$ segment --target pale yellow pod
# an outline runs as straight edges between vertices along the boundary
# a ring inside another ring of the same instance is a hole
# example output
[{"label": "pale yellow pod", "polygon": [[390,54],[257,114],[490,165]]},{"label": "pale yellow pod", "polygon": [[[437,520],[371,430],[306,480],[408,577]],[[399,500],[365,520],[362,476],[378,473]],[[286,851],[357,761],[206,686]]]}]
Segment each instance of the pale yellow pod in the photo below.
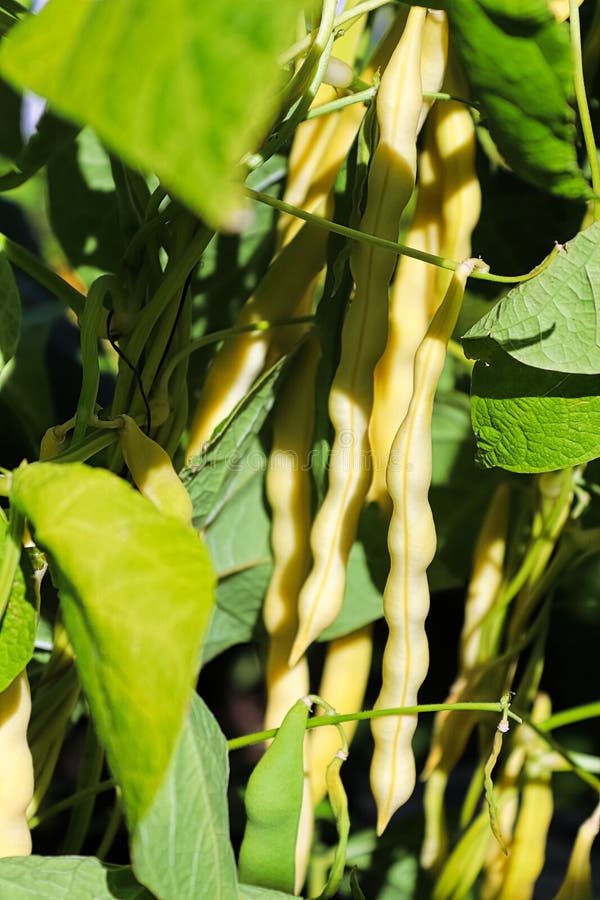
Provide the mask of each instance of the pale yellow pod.
[{"label": "pale yellow pod", "polygon": [[600,802],[592,814],[580,827],[572,850],[566,876],[554,900],[592,900],[593,894],[591,864],[590,860],[592,846],[600,830]]},{"label": "pale yellow pod", "polygon": [[[429,10],[424,29],[421,62],[422,93],[436,93],[440,91],[443,83],[446,70],[448,51],[448,23],[446,13],[441,10]],[[418,129],[420,131],[436,99],[429,97],[423,97]]]},{"label": "pale yellow pod", "polygon": [[[337,174],[352,145],[366,111],[364,104],[353,104],[336,112],[304,122],[297,128],[288,164],[288,180],[284,200],[309,212],[317,213],[322,209],[333,188]],[[376,71],[385,67],[401,35],[406,19],[406,9],[401,7],[389,32],[360,76],[363,81],[371,83]],[[346,31],[334,44],[336,56],[349,63],[353,62],[365,23],[365,19]],[[285,214],[280,217],[278,228],[281,243],[286,244],[302,226],[301,220]],[[332,88],[321,85],[314,105],[327,102],[335,98],[337,92]]]},{"label": "pale yellow pod", "polygon": [[[328,645],[318,695],[330,704],[338,714],[352,713],[360,710],[364,700],[372,659],[372,625],[367,625],[351,633],[331,641]],[[315,729],[309,734],[308,757],[312,799],[315,807],[326,795],[326,769],[340,746],[340,735],[336,726],[328,726]],[[342,724],[349,745],[352,740],[358,723],[354,721]]]},{"label": "pale yellow pod", "polygon": [[[370,480],[370,452],[367,432],[373,397],[373,370],[385,346],[388,305],[388,286],[395,264],[394,254],[358,242],[351,255],[351,268],[356,287],[342,329],[340,360],[329,394],[329,414],[335,433],[329,464],[329,482],[326,496],[317,514],[311,534],[313,567],[299,597],[299,630],[291,653],[291,663],[296,662],[316,637],[337,617],[343,600],[347,559],[356,535],[357,522]],[[402,37],[383,75],[377,99],[379,141],[372,158],[367,187],[367,204],[360,226],[361,230],[396,240],[401,213],[412,192],[416,167],[416,133],[421,104],[420,53],[426,9],[412,7]]]},{"label": "pale yellow pod", "polygon": [[[216,428],[232,411],[240,400],[246,395],[265,364],[271,340],[269,330],[237,335],[226,340],[214,359],[207,374],[191,425],[186,457],[188,461],[202,450]],[[243,307],[235,323],[236,328],[262,321],[290,317],[310,284],[324,264],[327,233],[315,226],[305,225],[290,243],[285,246],[271,264],[252,297]]]},{"label": "pale yellow pod", "polygon": [[[394,505],[388,536],[391,567],[384,593],[384,612],[389,631],[383,659],[382,688],[374,708],[392,708],[416,705],[418,690],[428,670],[429,652],[424,624],[429,608],[429,592],[426,571],[434,556],[436,547],[436,533],[428,497],[432,467],[431,423],[435,391],[444,366],[447,345],[457,318],[468,276],[482,263],[471,258],[460,264],[454,273],[449,288],[416,353],[413,393],[406,416],[393,443],[387,470],[388,489]],[[377,832],[381,835],[394,812],[412,795],[416,777],[412,741],[417,722],[416,715],[374,719],[371,724],[375,745],[371,768],[371,784],[378,811]]]},{"label": "pale yellow pod", "polygon": [[27,740],[27,731],[31,710],[31,699],[26,670],[23,670],[0,695],[0,857],[25,856],[30,854],[32,847],[31,836],[27,823],[26,810],[32,799],[34,788],[33,763]]},{"label": "pale yellow pod", "polygon": [[504,579],[504,562],[506,550],[508,526],[510,490],[508,483],[504,482],[498,486],[487,509],[475,546],[471,576],[466,597],[464,621],[460,641],[460,667],[459,677],[463,676],[479,662],[479,658],[483,623],[493,607]]},{"label": "pale yellow pod", "polygon": [[[439,155],[443,181],[440,200],[442,213],[440,255],[455,260],[466,259],[472,252],[471,244],[472,234],[479,220],[481,211],[481,191],[475,168],[476,144],[475,126],[470,112],[463,103],[448,101],[436,103],[431,113],[432,126],[435,130],[437,151]],[[451,93],[464,94],[469,90],[451,60],[444,89]],[[452,276],[446,271],[438,268],[438,297],[430,310],[430,315],[434,314],[437,305]]]},{"label": "pale yellow pod", "polygon": [[553,812],[553,795],[549,773],[540,773],[539,777],[528,780],[523,790],[520,809],[514,838],[503,881],[503,886],[499,896],[501,900],[529,900],[533,895],[535,883],[541,872],[544,864],[547,835]]},{"label": "pale yellow pod", "polygon": [[171,459],[164,449],[152,439],[143,433],[135,421],[129,415],[121,415],[122,427],[117,431],[124,460],[139,491],[163,513],[179,519],[187,524],[191,524],[193,512],[192,501],[183,484],[176,473]]},{"label": "pale yellow pod", "polygon": [[[549,0],[550,11],[558,22],[563,22],[570,16],[570,0]],[[578,6],[582,6],[583,0],[578,0]]]},{"label": "pale yellow pod", "polygon": [[[438,276],[436,267],[403,255],[399,260],[390,293],[388,332],[386,347],[375,369],[373,407],[369,425],[369,440],[372,456],[372,479],[367,498],[370,502],[376,502],[388,517],[391,512],[391,501],[388,493],[385,474],[392,442],[406,413],[412,392],[414,358],[416,350],[425,333],[430,320],[430,311],[437,293]],[[428,121],[425,130],[424,147],[419,157],[418,197],[414,215],[404,240],[408,246],[435,254],[440,252],[441,230],[440,204],[442,187],[441,168],[438,161],[435,130]]]},{"label": "pale yellow pod", "polygon": [[[426,123],[424,148],[419,161],[419,193],[414,217],[405,239],[407,245],[451,259],[467,259],[471,253],[471,236],[480,216],[481,194],[475,168],[475,131],[471,115],[462,103],[447,101],[434,104]],[[369,435],[373,456],[373,476],[367,499],[378,503],[384,513],[390,515],[391,505],[385,482],[385,470],[392,442],[406,412],[412,391],[413,366],[416,349],[449,284],[451,273],[407,257],[400,258],[391,293],[388,338],[385,351],[376,367],[373,410],[369,427]],[[450,92],[467,92],[452,64],[443,86]]]},{"label": "pale yellow pod", "polygon": [[315,380],[320,354],[319,341],[312,334],[301,348],[278,398],[274,417],[273,438],[266,477],[266,494],[272,513],[271,539],[273,551],[273,571],[263,607],[263,618],[269,638],[266,674],[267,699],[265,728],[278,727],[294,701],[310,692],[308,666],[304,658],[291,668],[287,663],[297,623],[297,601],[299,592],[310,565],[311,484],[309,462],[314,426]]}]

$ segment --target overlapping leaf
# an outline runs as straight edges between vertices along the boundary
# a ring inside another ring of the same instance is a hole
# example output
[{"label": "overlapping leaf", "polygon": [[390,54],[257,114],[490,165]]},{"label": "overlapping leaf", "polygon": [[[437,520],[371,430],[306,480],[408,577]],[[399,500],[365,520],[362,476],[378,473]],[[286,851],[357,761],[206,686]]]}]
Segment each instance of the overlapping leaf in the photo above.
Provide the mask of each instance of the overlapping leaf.
[{"label": "overlapping leaf", "polygon": [[243,153],[254,150],[277,107],[277,86],[281,78],[276,57],[293,38],[294,18],[303,5],[297,0],[264,0],[259,4],[227,0],[199,5],[196,0],[177,0],[166,5],[162,0],[130,0],[126,3],[99,3],[94,0],[54,0],[37,15],[17,26],[6,40],[0,58],[0,71],[8,81],[20,88],[28,88],[46,97],[57,110],[80,124],[91,124],[103,140],[129,163],[157,173],[163,182],[191,207],[216,224],[230,221],[240,202],[235,173]]},{"label": "overlapping leaf", "polygon": [[588,375],[600,372],[600,222],[596,222],[567,243],[541,274],[513,288],[506,297],[472,327],[463,337],[465,352],[473,358],[488,359],[496,347],[526,365],[554,371]]},{"label": "overlapping leaf", "polygon": [[589,196],[589,188],[578,166],[575,142],[574,112],[570,104],[573,97],[572,68],[568,31],[556,22],[546,0],[528,0],[522,3],[511,0],[453,0],[447,6],[454,40],[461,57],[475,97],[479,101],[491,133],[502,155],[518,175],[550,192],[569,197]]},{"label": "overlapping leaf", "polygon": [[13,472],[12,502],[29,520],[38,545],[47,552],[58,587],[65,624],[75,651],[81,680],[88,698],[98,735],[105,747],[109,764],[121,787],[130,826],[134,826],[150,805],[169,764],[190,700],[190,687],[198,670],[199,651],[212,609],[214,577],[206,550],[193,530],[172,517],[165,517],[122,480],[105,471],[78,464],[37,463]]},{"label": "overlapping leaf", "polygon": [[228,761],[226,741],[211,713],[199,697],[194,694],[187,719],[167,774],[150,809],[140,822],[133,839],[132,854],[135,872],[139,880],[163,900],[192,900],[204,896],[217,900],[234,900],[238,897],[236,865],[229,837],[229,820],[227,803]]},{"label": "overlapping leaf", "polygon": [[477,456],[479,463],[486,467],[498,466],[508,470],[523,473],[549,471],[585,462],[600,455],[600,376],[566,374],[527,367],[498,349],[488,362],[478,362],[474,368],[472,384],[472,421],[477,443]]}]

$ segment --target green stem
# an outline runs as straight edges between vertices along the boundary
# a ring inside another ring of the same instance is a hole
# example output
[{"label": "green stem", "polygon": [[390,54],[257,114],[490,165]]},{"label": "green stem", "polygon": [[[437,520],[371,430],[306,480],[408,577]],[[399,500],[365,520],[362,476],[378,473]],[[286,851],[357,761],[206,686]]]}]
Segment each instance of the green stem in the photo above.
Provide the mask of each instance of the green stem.
[{"label": "green stem", "polygon": [[101,842],[96,853],[98,859],[103,861],[108,853],[114,841],[122,820],[123,813],[119,790],[117,792],[110,817]]},{"label": "green stem", "polygon": [[69,809],[81,800],[90,796],[94,796],[112,789],[116,786],[114,779],[107,779],[91,786],[83,789],[56,803],[41,812],[30,819],[28,823],[29,828],[33,830],[47,820]]},{"label": "green stem", "polygon": [[590,167],[592,186],[595,196],[592,204],[594,220],[598,220],[600,216],[600,169],[586,92],[584,77],[581,41],[579,10],[577,0],[570,0],[570,31],[573,62],[573,76],[577,103],[583,136]]},{"label": "green stem", "polygon": [[[307,724],[308,729],[354,721],[363,721],[383,717],[403,715],[413,715],[421,713],[435,713],[445,711],[472,711],[503,713],[504,708],[501,702],[460,702],[456,703],[444,703],[424,704],[395,708],[362,711],[346,714],[316,716],[309,720]],[[275,728],[228,740],[228,749],[232,751],[273,738],[279,729]],[[522,718],[509,710],[508,717],[521,724]]]},{"label": "green stem", "polygon": [[[366,13],[373,11],[385,5],[389,0],[365,0],[361,3],[335,17],[333,21],[333,29],[341,35],[343,33],[342,26],[350,22],[359,18]],[[319,30],[315,29],[304,38],[295,43],[283,54],[279,58],[279,64],[284,65],[293,61],[304,54],[311,46]]]},{"label": "green stem", "polygon": [[27,249],[4,235],[0,235],[0,250],[4,250],[10,262],[27,274],[44,287],[65,305],[71,307],[78,316],[82,314],[85,301],[85,297],[46,265]]},{"label": "green stem", "polygon": [[[269,195],[246,187],[245,192],[250,198],[327,230],[348,238],[361,241],[391,252],[397,255],[403,255],[452,271],[456,270],[460,263],[422,251],[337,223],[294,206]],[[522,275],[510,276],[503,276],[479,270],[473,271],[470,277],[500,283],[510,283],[527,281],[539,274],[546,268],[561,248],[556,244],[551,252],[542,263],[530,272]]]},{"label": "green stem", "polygon": [[542,722],[538,723],[538,729],[543,733],[578,722],[600,717],[600,702],[592,702],[555,713]]},{"label": "green stem", "polygon": [[553,717],[546,719],[543,725],[532,722],[527,716],[522,716],[523,723],[538,735],[549,747],[563,758],[567,763],[569,767],[579,778],[590,786],[596,793],[600,794],[600,780],[585,769],[581,767],[571,754],[561,746],[547,730],[547,723],[551,721]]},{"label": "green stem", "polygon": [[376,96],[377,92],[377,88],[373,86],[359,92],[344,96],[332,101],[311,108],[306,115],[306,121],[314,118],[336,112],[346,107],[357,103],[368,102]]},{"label": "green stem", "polygon": [[175,368],[187,357],[197,350],[218,342],[246,333],[260,332],[279,327],[292,326],[305,323],[311,323],[315,321],[315,315],[305,315],[296,317],[271,320],[261,320],[245,326],[224,329],[210,333],[194,340],[171,357],[161,379],[162,384],[160,390],[164,390]]},{"label": "green stem", "polygon": [[284,90],[283,106],[288,108],[300,97],[304,94],[313,76],[328,45],[333,43],[332,37],[335,21],[336,0],[323,0],[321,17],[319,26],[315,33],[308,53],[304,61],[298,70],[293,76],[288,85]]}]

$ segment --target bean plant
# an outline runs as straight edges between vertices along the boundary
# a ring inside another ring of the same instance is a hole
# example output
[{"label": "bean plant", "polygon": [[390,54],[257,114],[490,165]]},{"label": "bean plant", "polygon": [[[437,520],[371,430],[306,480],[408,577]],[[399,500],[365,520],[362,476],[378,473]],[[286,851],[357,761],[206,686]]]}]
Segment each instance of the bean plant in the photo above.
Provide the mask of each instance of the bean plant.
[{"label": "bean plant", "polygon": [[0,0],[0,740],[0,898],[263,900],[288,897],[589,900],[600,893],[594,840],[600,828],[597,629],[600,618],[600,338],[600,170],[593,132],[599,116],[600,5],[591,0],[413,0],[218,0],[119,0]]}]

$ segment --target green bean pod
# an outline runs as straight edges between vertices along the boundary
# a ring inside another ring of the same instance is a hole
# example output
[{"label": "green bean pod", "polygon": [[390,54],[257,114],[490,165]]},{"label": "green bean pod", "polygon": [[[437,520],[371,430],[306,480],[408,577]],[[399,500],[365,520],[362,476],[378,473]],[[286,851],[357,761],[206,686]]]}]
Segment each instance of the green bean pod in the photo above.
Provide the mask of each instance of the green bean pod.
[{"label": "green bean pod", "polygon": [[248,781],[245,797],[247,822],[239,856],[239,875],[242,882],[291,893],[296,890],[296,848],[301,812],[304,783],[303,743],[311,700],[304,698],[297,701],[286,716],[272,743],[253,771]]}]

